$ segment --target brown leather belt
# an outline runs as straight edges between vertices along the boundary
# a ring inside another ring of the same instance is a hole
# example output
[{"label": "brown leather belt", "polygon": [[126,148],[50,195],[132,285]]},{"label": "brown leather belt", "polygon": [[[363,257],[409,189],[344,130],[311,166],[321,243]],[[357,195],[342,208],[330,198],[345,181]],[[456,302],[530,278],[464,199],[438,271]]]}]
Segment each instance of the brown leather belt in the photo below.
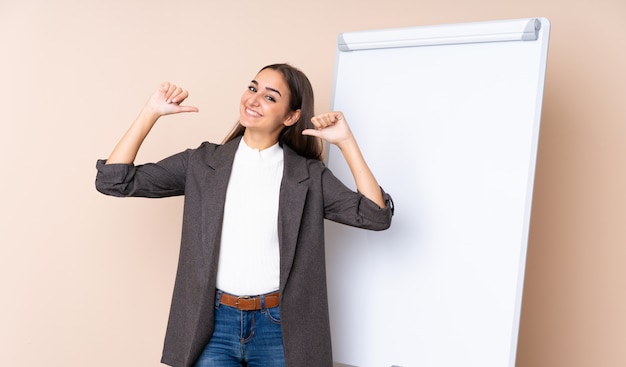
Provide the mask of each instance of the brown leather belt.
[{"label": "brown leather belt", "polygon": [[270,308],[277,307],[279,304],[279,291],[271,293],[265,295],[255,296],[237,296],[231,295],[227,293],[222,293],[220,297],[220,304],[236,308],[240,310],[246,311],[261,310],[262,303],[260,298],[264,298],[264,308]]}]

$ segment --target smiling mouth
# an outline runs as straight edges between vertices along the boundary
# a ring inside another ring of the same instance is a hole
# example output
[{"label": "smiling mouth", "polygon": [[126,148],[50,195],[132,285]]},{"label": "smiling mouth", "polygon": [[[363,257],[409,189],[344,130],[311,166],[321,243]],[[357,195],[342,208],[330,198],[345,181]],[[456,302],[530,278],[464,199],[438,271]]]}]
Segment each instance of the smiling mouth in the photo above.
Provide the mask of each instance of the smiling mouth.
[{"label": "smiling mouth", "polygon": [[246,107],[245,110],[246,113],[254,117],[260,117],[261,115],[261,114],[257,112]]}]

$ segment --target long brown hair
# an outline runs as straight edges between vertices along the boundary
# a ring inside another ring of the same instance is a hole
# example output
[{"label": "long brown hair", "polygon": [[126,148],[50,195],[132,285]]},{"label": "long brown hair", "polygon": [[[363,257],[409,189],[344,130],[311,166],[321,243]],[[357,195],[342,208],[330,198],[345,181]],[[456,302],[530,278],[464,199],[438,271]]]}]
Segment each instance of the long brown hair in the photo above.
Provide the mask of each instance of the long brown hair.
[{"label": "long brown hair", "polygon": [[[302,131],[314,127],[310,119],[314,116],[314,96],[312,87],[310,82],[306,75],[298,69],[288,64],[274,64],[263,67],[259,72],[267,69],[271,69],[280,72],[289,88],[289,112],[295,111],[300,109],[300,119],[293,125],[284,127],[279,136],[278,141],[281,146],[286,145],[301,155],[307,158],[323,160],[323,145],[322,140],[316,137],[302,135]],[[224,144],[244,134],[245,128],[238,121],[234,128],[224,140]]]}]

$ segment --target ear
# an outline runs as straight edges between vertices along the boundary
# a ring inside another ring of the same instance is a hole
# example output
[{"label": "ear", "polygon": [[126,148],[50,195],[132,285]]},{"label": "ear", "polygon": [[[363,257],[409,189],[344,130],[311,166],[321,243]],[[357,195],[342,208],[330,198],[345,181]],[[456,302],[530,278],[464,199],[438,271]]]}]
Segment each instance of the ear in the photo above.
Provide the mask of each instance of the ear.
[{"label": "ear", "polygon": [[301,110],[299,109],[289,113],[286,120],[285,119],[284,125],[288,127],[291,126],[297,122],[300,118],[301,114]]}]

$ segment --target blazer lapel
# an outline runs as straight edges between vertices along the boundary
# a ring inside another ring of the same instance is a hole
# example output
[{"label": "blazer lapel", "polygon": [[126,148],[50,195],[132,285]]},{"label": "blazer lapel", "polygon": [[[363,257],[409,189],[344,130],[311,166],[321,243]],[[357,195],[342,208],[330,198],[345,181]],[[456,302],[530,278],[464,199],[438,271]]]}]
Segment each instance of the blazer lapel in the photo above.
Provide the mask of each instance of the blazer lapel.
[{"label": "blazer lapel", "polygon": [[211,269],[213,273],[211,274],[212,278],[216,276],[218,262],[226,193],[232,169],[235,154],[239,145],[240,138],[237,138],[222,146],[211,153],[206,155],[205,162],[208,168],[199,178],[202,182],[199,185],[204,192],[200,197],[203,197],[202,222],[202,234],[203,240],[208,246],[206,249],[208,255],[204,257],[205,265],[204,269]]},{"label": "blazer lapel", "polygon": [[[239,145],[240,141],[242,137],[239,136],[215,150],[212,154],[206,156],[205,163],[211,168],[216,170],[225,169],[231,170],[234,157]],[[225,181],[228,182],[228,176]]]},{"label": "blazer lapel", "polygon": [[278,230],[280,249],[280,288],[283,290],[292,267],[295,254],[298,235],[308,188],[306,181],[309,177],[308,169],[305,158],[300,156],[290,148],[285,145],[283,146],[284,156],[284,169],[280,192],[279,205]]}]

